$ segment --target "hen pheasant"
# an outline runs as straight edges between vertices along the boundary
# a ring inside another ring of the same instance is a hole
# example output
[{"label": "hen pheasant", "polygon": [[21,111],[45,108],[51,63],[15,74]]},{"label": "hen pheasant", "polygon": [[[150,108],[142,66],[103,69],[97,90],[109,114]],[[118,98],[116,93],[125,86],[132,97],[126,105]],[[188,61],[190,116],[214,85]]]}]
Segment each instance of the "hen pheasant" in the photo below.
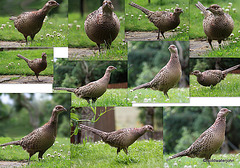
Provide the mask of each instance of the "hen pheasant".
[{"label": "hen pheasant", "polygon": [[12,17],[8,19],[15,21],[14,22],[14,25],[19,32],[22,33],[25,38],[27,44],[27,37],[30,36],[32,40],[33,40],[36,34],[41,30],[43,23],[43,21],[45,17],[51,9],[56,7],[60,5],[55,1],[53,0],[49,0],[43,7],[44,8],[37,10],[39,11],[25,12],[16,17]]},{"label": "hen pheasant", "polygon": [[59,105],[55,106],[52,112],[52,115],[49,121],[41,127],[37,129],[36,129],[29,134],[22,138],[21,140],[9,142],[10,143],[1,144],[0,147],[4,146],[13,145],[19,145],[25,150],[29,153],[29,157],[28,162],[29,163],[31,158],[35,153],[39,152],[38,157],[39,160],[42,159],[43,154],[54,144],[57,134],[57,130],[58,116],[61,112],[66,111],[67,111],[62,105]]}]

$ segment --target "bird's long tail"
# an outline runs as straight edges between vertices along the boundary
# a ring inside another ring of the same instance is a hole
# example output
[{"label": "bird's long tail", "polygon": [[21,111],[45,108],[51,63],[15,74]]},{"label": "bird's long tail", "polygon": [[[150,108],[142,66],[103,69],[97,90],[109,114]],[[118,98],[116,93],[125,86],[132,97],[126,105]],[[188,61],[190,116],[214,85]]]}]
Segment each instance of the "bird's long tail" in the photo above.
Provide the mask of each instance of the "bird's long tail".
[{"label": "bird's long tail", "polygon": [[20,145],[20,141],[14,141],[6,143],[0,145],[0,147],[4,146],[13,145]]},{"label": "bird's long tail", "polygon": [[138,9],[145,13],[147,16],[150,12],[151,11],[143,7],[136,4],[137,3],[130,2],[129,5]]},{"label": "bird's long tail", "polygon": [[133,91],[134,91],[138,89],[146,88],[150,88],[151,86],[151,84],[149,82],[138,86],[134,88],[133,87]]},{"label": "bird's long tail", "polygon": [[172,156],[165,160],[167,161],[178,157],[187,156],[187,151],[185,150],[183,151],[182,151]]},{"label": "bird's long tail", "polygon": [[196,3],[195,6],[202,11],[205,16],[208,12],[209,13],[206,9],[206,7],[204,7],[202,3],[198,1],[197,5]]},{"label": "bird's long tail", "polygon": [[60,88],[56,87],[58,88],[54,88],[54,90],[65,90],[69,92],[74,92],[75,90],[75,88]]},{"label": "bird's long tail", "polygon": [[94,128],[86,126],[87,125],[79,124],[79,127],[86,130],[93,132],[94,134],[98,135],[102,138],[106,136],[107,133],[103,131],[98,130]]},{"label": "bird's long tail", "polygon": [[240,67],[240,64],[239,64],[235,66],[234,66],[223,71],[223,74],[226,74]]},{"label": "bird's long tail", "polygon": [[17,17],[13,16],[9,18],[9,20],[13,20],[13,21],[17,19]]},{"label": "bird's long tail", "polygon": [[24,59],[27,63],[30,61],[30,60],[19,54],[17,56],[20,58]]}]

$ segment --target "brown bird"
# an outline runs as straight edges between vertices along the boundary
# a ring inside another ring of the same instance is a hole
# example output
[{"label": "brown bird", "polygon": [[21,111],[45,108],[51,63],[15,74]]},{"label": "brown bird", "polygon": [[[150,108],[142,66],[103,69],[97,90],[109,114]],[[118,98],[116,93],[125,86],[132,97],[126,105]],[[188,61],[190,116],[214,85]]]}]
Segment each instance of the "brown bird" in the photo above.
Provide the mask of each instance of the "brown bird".
[{"label": "brown bird", "polygon": [[179,81],[181,77],[182,72],[181,67],[180,61],[179,60],[177,47],[174,45],[170,45],[169,48],[168,48],[171,54],[170,60],[169,61],[150,82],[143,84],[134,88],[133,91],[138,90],[136,89],[149,88],[156,90],[163,91],[164,95],[165,95],[169,98],[168,93],[167,95],[168,90],[175,86]]},{"label": "brown bird", "polygon": [[213,39],[214,40],[217,40],[219,44],[219,47],[221,47],[221,43],[225,38],[229,37],[233,30],[234,26],[234,22],[232,18],[229,14],[225,13],[224,12],[224,11],[219,5],[215,4],[211,5],[209,8],[205,8],[199,1],[195,6],[202,11],[205,17],[203,21],[203,25],[204,31],[207,36],[208,41],[212,49],[213,50],[214,50],[211,43]]},{"label": "brown bird", "polygon": [[90,127],[81,124],[78,126],[82,129],[88,130],[101,137],[103,141],[113,147],[116,147],[117,149],[117,155],[123,148],[123,150],[127,155],[128,153],[128,147],[133,144],[136,140],[148,131],[152,131],[153,133],[153,127],[150,125],[146,125],[140,128],[126,128],[122,129],[112,132],[106,132],[98,130],[94,128]]},{"label": "brown bird", "polygon": [[109,0],[104,0],[102,5],[99,9],[94,11],[88,15],[85,21],[84,25],[85,31],[90,40],[91,40],[97,44],[100,52],[100,44],[104,43],[107,47],[107,49],[110,49],[111,43],[114,41],[118,34],[120,29],[120,24],[119,20],[117,16],[113,11],[114,7],[111,1]]},{"label": "brown bird", "polygon": [[223,71],[219,70],[209,70],[202,72],[201,72],[198,70],[193,71],[191,74],[195,75],[197,78],[198,83],[204,86],[208,86],[212,87],[219,83],[220,82],[222,81],[220,80],[224,80],[228,73],[240,67],[240,63],[239,65],[234,66]]},{"label": "brown bird", "polygon": [[53,88],[56,90],[65,90],[69,92],[73,92],[77,97],[85,99],[90,105],[90,99],[92,99],[93,103],[106,92],[108,84],[110,80],[111,73],[112,71],[118,69],[113,66],[109,66],[106,70],[104,75],[103,77],[96,81],[91,82],[86,85],[76,88]]},{"label": "brown bird", "polygon": [[35,153],[39,152],[38,157],[39,160],[42,159],[43,154],[54,144],[57,134],[57,128],[58,118],[58,114],[59,114],[64,111],[68,111],[61,105],[56,105],[58,106],[55,106],[52,112],[52,115],[49,121],[41,127],[37,129],[36,129],[29,134],[22,138],[21,140],[9,142],[10,143],[1,144],[0,147],[4,146],[13,145],[19,145],[25,150],[29,153],[28,165],[29,163],[31,158]]},{"label": "brown bird", "polygon": [[40,31],[43,24],[43,21],[45,17],[51,9],[56,7],[60,5],[56,2],[57,1],[51,0],[44,5],[42,9],[40,9],[37,11],[25,12],[16,17],[12,17],[8,19],[15,21],[14,22],[14,25],[18,31],[24,35],[26,42],[27,45],[27,37],[30,36],[32,40],[33,40],[36,34]]},{"label": "brown bird", "polygon": [[192,158],[196,157],[201,158],[205,158],[208,163],[209,163],[209,160],[214,153],[220,148],[225,138],[226,118],[229,112],[232,112],[226,108],[222,108],[217,115],[217,117],[213,125],[200,135],[200,137],[187,149],[181,152],[174,155],[167,159],[167,161],[178,157],[187,156]]},{"label": "brown bird", "polygon": [[160,37],[160,31],[165,40],[164,32],[174,29],[180,24],[180,17],[179,17],[182,12],[183,14],[183,12],[181,8],[176,8],[174,11],[174,13],[165,11],[158,11],[154,12],[147,9],[143,7],[136,4],[137,3],[130,2],[129,5],[130,5],[138,9],[139,9],[147,15],[149,20],[158,28],[158,35],[157,39],[161,38]]},{"label": "brown bird", "polygon": [[47,67],[47,62],[46,57],[47,57],[46,53],[42,53],[42,59],[38,58],[33,60],[30,60],[26,58],[19,54],[17,56],[20,58],[24,59],[27,63],[29,67],[35,74],[38,81],[40,82],[39,78],[38,77],[40,72],[45,70]]}]

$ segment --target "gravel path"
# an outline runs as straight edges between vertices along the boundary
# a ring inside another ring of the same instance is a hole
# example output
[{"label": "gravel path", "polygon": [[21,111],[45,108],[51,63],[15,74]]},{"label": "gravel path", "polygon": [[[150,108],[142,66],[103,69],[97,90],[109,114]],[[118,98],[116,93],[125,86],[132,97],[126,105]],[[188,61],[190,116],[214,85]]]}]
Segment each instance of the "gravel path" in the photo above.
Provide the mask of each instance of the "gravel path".
[{"label": "gravel path", "polygon": [[43,83],[44,84],[49,83],[53,83],[53,77],[51,76],[39,76],[39,80],[42,80],[39,82],[37,81],[36,76],[28,76],[24,77],[26,76],[16,75],[1,75],[0,78],[0,83],[3,84],[39,84]]},{"label": "gravel path", "polygon": [[[157,35],[158,35],[157,31],[155,32],[126,32],[125,35],[126,41],[157,41]],[[166,39],[177,34],[176,32],[165,32],[164,35]],[[160,33],[160,40],[164,38],[162,37]]]}]

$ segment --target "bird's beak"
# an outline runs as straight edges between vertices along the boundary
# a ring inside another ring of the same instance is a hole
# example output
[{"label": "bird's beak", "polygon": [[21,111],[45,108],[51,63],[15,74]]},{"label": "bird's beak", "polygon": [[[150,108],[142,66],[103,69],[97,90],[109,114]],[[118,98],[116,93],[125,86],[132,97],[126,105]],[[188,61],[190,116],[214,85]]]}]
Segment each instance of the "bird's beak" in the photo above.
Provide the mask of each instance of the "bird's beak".
[{"label": "bird's beak", "polygon": [[192,72],[189,74],[193,75],[195,73]]},{"label": "bird's beak", "polygon": [[206,10],[210,10],[210,8],[206,8]]},{"label": "bird's beak", "polygon": [[113,68],[118,69],[116,67]]},{"label": "bird's beak", "polygon": [[63,108],[63,111],[67,111],[67,109],[65,108]]},{"label": "bird's beak", "polygon": [[228,110],[228,112],[233,112],[230,110]]}]

